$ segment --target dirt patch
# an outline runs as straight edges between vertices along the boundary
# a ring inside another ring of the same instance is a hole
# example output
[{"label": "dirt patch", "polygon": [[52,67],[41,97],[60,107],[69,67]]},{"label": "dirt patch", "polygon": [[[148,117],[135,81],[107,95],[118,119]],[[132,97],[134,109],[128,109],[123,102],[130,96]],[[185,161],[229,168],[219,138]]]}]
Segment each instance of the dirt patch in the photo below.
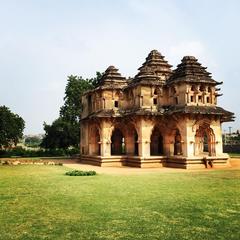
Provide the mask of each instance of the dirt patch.
[{"label": "dirt patch", "polygon": [[[144,168],[124,167],[102,167],[90,165],[86,164],[65,162],[64,166],[74,169],[86,171],[93,170],[97,172],[97,173],[106,174],[128,175],[139,174],[159,173],[184,172],[190,172],[209,171],[215,171],[219,170],[218,168],[204,169],[189,169],[167,168],[166,167],[160,168]],[[231,167],[227,167],[223,169],[236,169],[240,168],[240,159],[230,159],[230,161]],[[224,168],[219,168],[222,169]]]},{"label": "dirt patch", "polygon": [[231,158],[230,161],[231,167],[234,168],[240,168],[240,158]]}]

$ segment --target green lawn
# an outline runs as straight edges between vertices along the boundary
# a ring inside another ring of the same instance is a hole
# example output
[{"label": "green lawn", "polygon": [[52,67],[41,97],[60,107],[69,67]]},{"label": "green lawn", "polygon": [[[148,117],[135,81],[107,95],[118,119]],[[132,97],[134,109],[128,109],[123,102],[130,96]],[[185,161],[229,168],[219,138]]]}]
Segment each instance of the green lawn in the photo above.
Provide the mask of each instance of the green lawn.
[{"label": "green lawn", "polygon": [[76,240],[81,239],[85,240],[90,239],[147,239],[168,239],[175,240],[189,239],[193,240],[222,239],[240,239],[239,227],[240,223],[239,213],[240,209],[240,170],[227,170],[192,172],[164,173],[133,175],[101,175],[86,177],[72,177],[63,175],[69,168],[58,166],[0,166],[0,239],[6,240],[11,239],[29,239],[33,240],[42,239],[72,239]]},{"label": "green lawn", "polygon": [[240,158],[240,153],[229,153],[229,156],[235,158]]}]

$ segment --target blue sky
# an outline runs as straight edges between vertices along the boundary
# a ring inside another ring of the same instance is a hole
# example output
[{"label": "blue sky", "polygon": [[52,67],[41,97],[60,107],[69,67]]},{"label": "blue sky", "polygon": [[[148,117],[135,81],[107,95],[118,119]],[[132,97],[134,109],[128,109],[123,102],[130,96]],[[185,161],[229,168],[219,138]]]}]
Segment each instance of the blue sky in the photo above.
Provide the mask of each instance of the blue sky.
[{"label": "blue sky", "polygon": [[0,0],[0,105],[5,105],[25,119],[26,123],[25,134],[43,133],[43,121],[50,123],[58,117],[60,107],[63,103],[64,92],[68,74],[80,75],[84,77],[93,77],[96,71],[103,71],[110,65],[115,65],[124,76],[133,76],[137,73],[137,69],[144,61],[151,49],[158,49],[174,67],[179,63],[184,55],[194,55],[212,74],[215,80],[224,82],[221,92],[225,95],[219,98],[219,105],[235,113],[237,120],[233,123],[228,123],[223,126],[224,130],[231,126],[235,129],[240,129],[240,107],[240,56],[240,1],[207,0],[177,0],[173,1],[149,0],[53,0]]}]

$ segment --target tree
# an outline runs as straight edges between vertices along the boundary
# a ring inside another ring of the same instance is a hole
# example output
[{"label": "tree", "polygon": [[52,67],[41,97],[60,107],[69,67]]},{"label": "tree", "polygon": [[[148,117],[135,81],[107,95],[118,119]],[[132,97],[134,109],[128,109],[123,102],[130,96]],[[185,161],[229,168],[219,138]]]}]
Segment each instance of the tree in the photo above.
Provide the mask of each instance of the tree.
[{"label": "tree", "polygon": [[83,79],[82,77],[74,76],[72,75],[68,77],[68,82],[65,91],[64,104],[60,109],[60,116],[68,121],[72,122],[74,123],[79,122],[81,111],[82,113],[81,97],[84,92],[93,88],[96,87],[99,82],[100,78],[102,77],[102,73],[98,72],[96,72],[96,76],[95,78],[87,79]]},{"label": "tree", "polygon": [[79,138],[79,131],[78,126],[71,123],[60,117],[54,121],[51,125],[46,125],[48,124],[44,123],[44,129],[46,133],[41,144],[41,146],[46,148],[51,149],[59,148],[66,149],[70,146],[77,146],[78,144],[77,142]]},{"label": "tree", "polygon": [[44,123],[45,136],[41,145],[43,147],[51,149],[58,148],[63,148],[65,149],[71,146],[75,146],[75,147],[79,146],[80,140],[80,116],[82,111],[81,98],[82,94],[86,91],[91,89],[97,86],[102,75],[101,73],[97,72],[96,77],[89,79],[83,79],[82,77],[74,76],[72,75],[68,77],[67,83],[65,91],[64,104],[60,109],[60,114],[59,118],[54,121],[51,126]]},{"label": "tree", "polygon": [[60,109],[60,116],[66,120],[66,121],[75,122],[79,122],[82,109],[81,105],[80,98],[85,91],[91,89],[93,86],[90,80],[86,79],[86,80],[81,77],[71,75],[71,76],[68,77],[68,80],[67,85],[65,91],[64,104]]},{"label": "tree", "polygon": [[28,136],[30,137],[26,137],[24,141],[25,145],[29,147],[37,147],[41,144],[42,140],[42,138],[38,136]]},{"label": "tree", "polygon": [[25,123],[23,119],[18,115],[13,113],[5,106],[0,106],[0,148],[6,148],[11,146],[14,145],[16,146],[20,138],[22,138],[25,125]]}]

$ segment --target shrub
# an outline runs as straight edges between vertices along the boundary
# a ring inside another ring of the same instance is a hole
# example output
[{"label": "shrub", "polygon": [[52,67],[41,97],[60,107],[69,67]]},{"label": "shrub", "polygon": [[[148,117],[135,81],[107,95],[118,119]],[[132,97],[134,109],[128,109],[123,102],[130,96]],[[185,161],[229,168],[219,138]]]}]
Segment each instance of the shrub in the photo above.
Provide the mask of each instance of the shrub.
[{"label": "shrub", "polygon": [[16,147],[11,149],[5,150],[0,150],[0,158],[9,157],[17,157],[15,156],[24,157],[52,157],[67,156],[71,156],[79,153],[79,149],[77,148],[65,149],[43,149],[33,150],[25,149],[21,147]]},{"label": "shrub", "polygon": [[69,171],[65,173],[65,175],[72,176],[91,176],[96,175],[96,172],[94,171],[87,171],[75,170],[71,170],[73,171]]},{"label": "shrub", "polygon": [[63,163],[61,162],[57,162],[59,163],[55,163],[55,165],[59,166],[63,166]]}]

